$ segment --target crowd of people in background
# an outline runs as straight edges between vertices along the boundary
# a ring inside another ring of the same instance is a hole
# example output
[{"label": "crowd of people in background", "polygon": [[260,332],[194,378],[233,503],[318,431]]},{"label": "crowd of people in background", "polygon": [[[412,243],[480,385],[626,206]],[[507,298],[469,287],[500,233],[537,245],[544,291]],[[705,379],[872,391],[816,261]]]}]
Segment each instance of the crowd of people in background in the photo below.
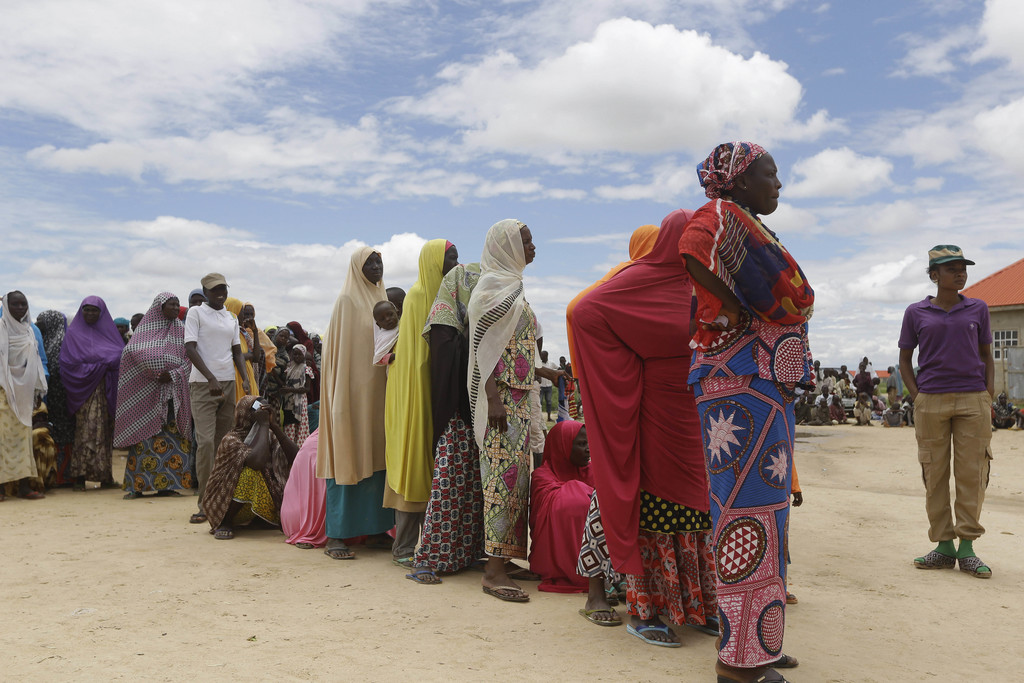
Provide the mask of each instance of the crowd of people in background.
[{"label": "crowd of people in background", "polygon": [[[54,486],[122,488],[128,500],[197,490],[197,508],[188,520],[226,541],[248,524],[280,525],[287,542],[304,549],[319,548],[332,560],[355,560],[358,546],[390,549],[392,562],[418,585],[440,585],[443,574],[479,569],[483,593],[505,602],[529,602],[523,581],[540,580],[539,590],[587,594],[579,615],[597,626],[618,626],[651,646],[680,647],[680,635],[662,620],[718,637],[718,681],[785,681],[777,670],[798,666],[782,649],[786,607],[798,601],[786,588],[789,507],[803,502],[792,457],[797,424],[914,426],[915,401],[937,390],[968,391],[980,402],[992,383],[974,372],[960,384],[935,380],[933,339],[924,333],[919,371],[906,365],[919,337],[905,322],[900,365],[878,374],[865,356],[855,372],[813,364],[807,334],[815,295],[793,257],[759,218],[776,210],[781,184],[772,155],[753,143],[719,144],[697,171],[709,202],[697,211],[675,210],[658,225],[640,226],[629,240],[629,258],[574,298],[565,312],[570,359],[549,361],[540,324],[526,297],[522,273],[537,255],[532,233],[520,220],[501,220],[488,230],[479,262],[460,263],[457,247],[445,239],[428,240],[420,253],[417,280],[409,291],[385,287],[382,254],[369,246],[355,250],[323,340],[296,322],[261,328],[254,304],[231,296],[223,274],[207,273],[185,301],[167,290],[156,295],[145,313],[115,319],[100,296],[86,296],[71,319],[53,309],[32,318],[24,292],[5,294],[0,327],[0,493],[38,501]],[[981,502],[976,497],[955,550],[947,503],[928,502],[936,551],[914,561],[920,568],[960,567],[983,578],[992,571],[972,554]],[[946,271],[965,259],[952,247],[929,255],[943,310],[960,310]],[[1020,429],[1024,419],[1003,394],[992,405],[993,427]],[[123,477],[112,473],[113,448],[128,451]],[[927,494],[938,501],[942,473],[937,469]],[[983,375],[986,342],[976,337]],[[983,311],[966,298],[965,310],[978,317]],[[625,601],[627,621],[614,609]]]}]

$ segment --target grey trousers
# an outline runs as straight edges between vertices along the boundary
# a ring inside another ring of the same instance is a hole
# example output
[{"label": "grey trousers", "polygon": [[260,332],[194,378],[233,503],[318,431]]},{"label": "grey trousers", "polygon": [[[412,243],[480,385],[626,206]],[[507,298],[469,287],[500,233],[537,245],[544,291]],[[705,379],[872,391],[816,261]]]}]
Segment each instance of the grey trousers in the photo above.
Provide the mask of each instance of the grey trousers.
[{"label": "grey trousers", "polygon": [[395,510],[396,532],[393,548],[393,556],[399,559],[413,556],[420,536],[425,516],[425,512],[406,512]]},{"label": "grey trousers", "polygon": [[211,396],[208,382],[189,383],[191,407],[196,439],[196,470],[198,481],[199,508],[202,512],[202,502],[207,482],[212,471],[217,448],[221,440],[234,426],[235,391],[235,380],[220,382],[222,395],[218,397]]}]

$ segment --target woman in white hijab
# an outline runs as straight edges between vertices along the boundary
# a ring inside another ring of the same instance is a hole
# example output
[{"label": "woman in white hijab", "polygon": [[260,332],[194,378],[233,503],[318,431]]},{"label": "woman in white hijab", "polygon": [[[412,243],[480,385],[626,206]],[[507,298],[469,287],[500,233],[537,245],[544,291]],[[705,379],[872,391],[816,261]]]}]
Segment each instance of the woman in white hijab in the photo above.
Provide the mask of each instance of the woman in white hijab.
[{"label": "woman in white hijab", "polygon": [[27,298],[19,291],[13,291],[3,296],[3,314],[0,318],[0,500],[4,499],[4,485],[8,482],[19,481],[18,496],[31,500],[43,498],[43,494],[29,489],[29,478],[38,476],[32,445],[32,415],[34,407],[47,389],[43,366],[38,351],[38,343],[31,326]]},{"label": "woman in white hijab", "polygon": [[470,348],[468,384],[475,436],[481,453],[481,476],[484,500],[485,553],[487,557],[482,584],[485,593],[505,601],[526,602],[530,597],[508,577],[505,566],[507,559],[527,557],[528,504],[530,485],[529,429],[531,408],[530,393],[536,375],[557,381],[562,372],[535,367],[537,321],[524,295],[522,273],[525,266],[534,260],[536,251],[529,228],[520,221],[509,219],[497,223],[488,230],[480,263],[481,276],[469,302]]}]

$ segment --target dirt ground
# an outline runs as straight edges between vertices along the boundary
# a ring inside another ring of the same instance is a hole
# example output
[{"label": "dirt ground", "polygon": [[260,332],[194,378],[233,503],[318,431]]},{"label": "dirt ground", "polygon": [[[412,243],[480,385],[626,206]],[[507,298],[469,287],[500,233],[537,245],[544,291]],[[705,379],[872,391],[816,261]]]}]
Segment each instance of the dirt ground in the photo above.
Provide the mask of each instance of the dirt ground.
[{"label": "dirt ground", "polygon": [[[57,490],[38,502],[10,498],[0,506],[3,551],[0,555],[0,645],[3,679],[66,680],[524,680],[713,681],[714,638],[690,629],[679,629],[682,649],[649,647],[619,628],[599,628],[577,616],[584,597],[541,593],[527,582],[533,600],[525,605],[500,602],[481,593],[477,572],[445,577],[443,585],[421,586],[407,580],[385,551],[360,550],[357,561],[331,561],[319,550],[300,550],[286,544],[278,531],[240,531],[232,542],[215,541],[204,526],[187,524],[195,497],[123,500],[118,490]],[[975,546],[994,571],[992,580],[979,580],[957,571],[916,571],[911,559],[930,549],[913,430],[850,426],[799,428],[796,460],[806,502],[792,514],[790,589],[801,601],[787,609],[785,651],[802,663],[786,677],[799,682],[1018,680],[1024,661],[1020,647],[1024,585],[1024,432],[996,432],[992,475],[983,520],[988,532]]]}]

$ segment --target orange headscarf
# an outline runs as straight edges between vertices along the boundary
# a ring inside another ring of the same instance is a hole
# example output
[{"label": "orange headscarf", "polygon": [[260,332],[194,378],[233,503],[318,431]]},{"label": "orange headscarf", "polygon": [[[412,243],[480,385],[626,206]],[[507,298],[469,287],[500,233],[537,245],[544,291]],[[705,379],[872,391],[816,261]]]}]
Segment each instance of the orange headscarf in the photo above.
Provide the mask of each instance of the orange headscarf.
[{"label": "orange headscarf", "polygon": [[573,366],[573,376],[579,377],[581,371],[575,348],[572,325],[572,317],[574,308],[583,297],[598,286],[609,280],[616,274],[650,252],[657,239],[659,231],[658,225],[643,225],[636,229],[631,236],[629,244],[629,254],[630,260],[619,263],[610,270],[600,279],[580,292],[568,305],[566,311],[566,329],[569,348],[570,360]]}]

